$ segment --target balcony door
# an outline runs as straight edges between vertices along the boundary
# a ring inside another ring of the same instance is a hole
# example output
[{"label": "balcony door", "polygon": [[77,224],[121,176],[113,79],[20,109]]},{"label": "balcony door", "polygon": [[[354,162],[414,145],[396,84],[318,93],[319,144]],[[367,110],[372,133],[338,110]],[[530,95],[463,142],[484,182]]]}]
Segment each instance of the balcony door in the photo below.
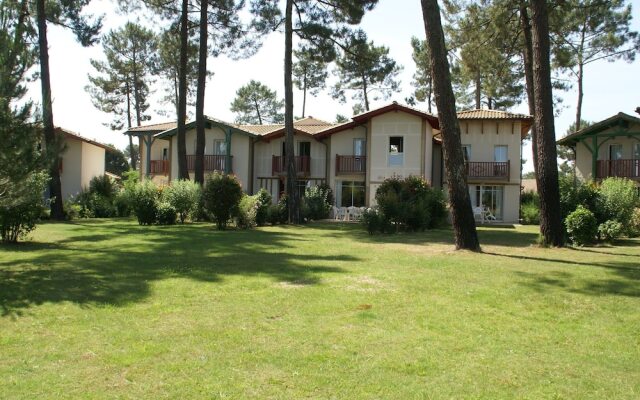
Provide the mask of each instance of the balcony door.
[{"label": "balcony door", "polygon": [[638,178],[639,176],[640,178],[640,143],[634,143],[633,150],[633,165],[634,177]]},{"label": "balcony door", "polygon": [[357,157],[361,157],[366,155],[366,139],[361,138],[357,138],[355,139],[354,140],[354,150],[353,155]]},{"label": "balcony door", "polygon": [[504,145],[496,145],[494,148],[494,161],[497,162],[507,162],[508,158],[508,146]]},{"label": "balcony door", "polygon": [[303,142],[302,141],[298,143],[298,155],[301,156],[310,157],[310,152],[311,152],[310,148],[311,146],[310,145],[311,143],[307,141]]},{"label": "balcony door", "polygon": [[622,162],[618,162],[623,159],[623,146],[620,144],[609,144],[609,167],[608,176],[624,176],[624,166]]}]

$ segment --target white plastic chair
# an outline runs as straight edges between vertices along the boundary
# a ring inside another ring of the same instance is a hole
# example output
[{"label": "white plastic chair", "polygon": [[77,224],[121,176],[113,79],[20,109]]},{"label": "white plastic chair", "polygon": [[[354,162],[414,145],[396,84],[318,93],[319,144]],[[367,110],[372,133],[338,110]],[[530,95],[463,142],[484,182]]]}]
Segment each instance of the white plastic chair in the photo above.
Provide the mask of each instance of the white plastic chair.
[{"label": "white plastic chair", "polygon": [[484,223],[484,219],[485,215],[484,210],[482,206],[476,206],[478,207],[473,207],[473,214],[475,219],[478,216],[480,219],[481,223]]}]

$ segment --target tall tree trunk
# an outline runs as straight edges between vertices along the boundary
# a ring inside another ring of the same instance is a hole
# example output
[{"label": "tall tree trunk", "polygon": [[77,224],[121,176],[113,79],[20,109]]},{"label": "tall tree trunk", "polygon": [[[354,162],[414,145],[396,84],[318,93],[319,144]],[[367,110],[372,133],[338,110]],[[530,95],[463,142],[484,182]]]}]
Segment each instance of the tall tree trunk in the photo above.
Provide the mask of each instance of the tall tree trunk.
[{"label": "tall tree trunk", "polygon": [[134,101],[134,107],[136,115],[136,122],[137,126],[141,126],[142,120],[141,102],[140,89],[140,84],[138,74],[138,62],[136,58],[136,54],[134,49],[132,63],[133,67],[133,79]]},{"label": "tall tree trunk", "polygon": [[433,81],[432,77],[429,77],[428,82],[427,99],[428,112],[431,113],[432,113],[432,93]]},{"label": "tall tree trunk", "polygon": [[370,111],[369,105],[368,94],[367,95],[368,88],[366,76],[362,76],[363,90],[363,97],[365,105],[365,111]]},{"label": "tall tree trunk", "polygon": [[189,0],[182,0],[182,6],[180,22],[180,62],[178,76],[179,85],[178,96],[177,135],[178,178],[179,179],[189,180],[189,177],[186,154],[186,130],[187,82],[186,73],[187,68],[188,36],[188,12]]},{"label": "tall tree trunk", "polygon": [[480,71],[479,70],[476,72],[475,83],[475,108],[477,109],[481,109],[481,93],[482,87]]},{"label": "tall tree trunk", "polygon": [[286,188],[288,199],[288,218],[290,223],[300,223],[300,202],[297,184],[297,174],[295,162],[294,147],[293,105],[292,63],[292,38],[293,34],[292,19],[292,12],[293,0],[286,0],[285,21],[285,46],[284,69],[285,95],[285,154],[287,170],[287,181]]},{"label": "tall tree trunk", "polygon": [[584,65],[580,59],[578,66],[578,75],[577,79],[578,87],[578,97],[576,113],[575,130],[576,132],[580,130],[581,126],[581,114],[583,98],[584,94],[583,87],[583,81]]},{"label": "tall tree trunk", "polygon": [[256,98],[254,98],[254,105],[258,119],[259,125],[262,125],[263,123],[261,115],[259,106]]},{"label": "tall tree trunk", "polygon": [[532,19],[533,69],[536,141],[538,154],[537,163],[537,185],[540,198],[540,230],[545,245],[563,246],[563,230],[560,214],[557,157],[554,122],[552,88],[550,66],[550,51],[548,13],[546,0],[531,0]]},{"label": "tall tree trunk", "polygon": [[303,99],[302,114],[302,118],[305,118],[306,105],[307,85],[307,78],[306,71],[304,71],[303,84]]},{"label": "tall tree trunk", "polygon": [[198,74],[196,106],[196,144],[195,163],[194,180],[202,186],[204,183],[204,162],[205,140],[205,129],[204,108],[207,70],[207,60],[208,50],[207,46],[208,32],[208,0],[200,0],[200,24],[199,51]]},{"label": "tall tree trunk", "polygon": [[[532,34],[529,15],[528,14],[527,5],[524,0],[520,0],[519,8],[521,28],[523,32],[524,44],[523,54],[524,70],[527,97],[529,110],[529,114],[534,116],[535,112],[534,99],[533,66],[533,53]],[[534,119],[534,122],[531,128],[532,144],[532,150],[534,170],[537,177],[537,138]]]},{"label": "tall tree trunk", "polygon": [[466,179],[459,123],[456,115],[455,100],[452,88],[448,59],[441,22],[440,11],[437,0],[421,0],[427,43],[429,48],[431,69],[433,77],[435,100],[439,115],[440,127],[442,135],[444,163],[448,185],[449,200],[451,205],[452,222],[454,231],[456,249],[466,249],[479,252],[480,248]]},{"label": "tall tree trunk", "polygon": [[45,146],[47,153],[51,155],[52,159],[49,168],[50,182],[49,184],[50,196],[54,198],[50,205],[51,211],[51,218],[58,220],[63,220],[64,216],[61,181],[60,178],[60,150],[58,141],[56,138],[53,117],[49,62],[47,31],[47,24],[45,10],[45,0],[37,0],[37,12],[38,40],[40,64],[40,76],[42,92],[42,111],[44,132]]},{"label": "tall tree trunk", "polygon": [[[129,84],[130,83],[126,82],[125,87],[127,102],[127,120],[128,128],[130,129],[132,128],[131,107],[131,101],[130,96],[131,94]],[[131,159],[130,163],[132,170],[136,170],[137,166],[137,156],[133,149],[133,135],[129,132],[129,154]]]}]

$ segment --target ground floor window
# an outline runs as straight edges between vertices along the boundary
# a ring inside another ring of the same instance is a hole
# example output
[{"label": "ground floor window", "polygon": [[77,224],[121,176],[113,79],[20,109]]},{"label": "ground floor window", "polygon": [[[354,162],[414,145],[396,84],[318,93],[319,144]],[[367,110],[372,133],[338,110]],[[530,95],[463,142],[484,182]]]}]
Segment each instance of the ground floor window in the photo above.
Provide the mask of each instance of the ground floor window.
[{"label": "ground floor window", "polygon": [[499,186],[470,185],[470,195],[473,208],[474,207],[484,207],[494,216],[496,220],[503,220],[503,212],[504,186]]},{"label": "ground floor window", "polygon": [[363,181],[342,181],[337,183],[337,195],[336,202],[339,207],[361,207],[365,206],[365,185]]}]

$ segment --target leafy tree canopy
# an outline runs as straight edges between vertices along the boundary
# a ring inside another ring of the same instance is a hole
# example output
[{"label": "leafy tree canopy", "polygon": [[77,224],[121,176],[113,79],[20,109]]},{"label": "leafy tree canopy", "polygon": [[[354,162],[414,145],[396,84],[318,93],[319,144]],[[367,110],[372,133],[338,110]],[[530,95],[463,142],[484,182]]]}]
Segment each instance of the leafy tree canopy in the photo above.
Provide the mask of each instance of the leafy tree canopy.
[{"label": "leafy tree canopy", "polygon": [[283,111],[284,105],[284,100],[278,100],[276,91],[270,89],[265,85],[252,79],[250,82],[237,90],[235,99],[231,104],[231,111],[238,114],[236,118],[236,123],[253,124],[276,123],[282,123],[284,119]]}]

